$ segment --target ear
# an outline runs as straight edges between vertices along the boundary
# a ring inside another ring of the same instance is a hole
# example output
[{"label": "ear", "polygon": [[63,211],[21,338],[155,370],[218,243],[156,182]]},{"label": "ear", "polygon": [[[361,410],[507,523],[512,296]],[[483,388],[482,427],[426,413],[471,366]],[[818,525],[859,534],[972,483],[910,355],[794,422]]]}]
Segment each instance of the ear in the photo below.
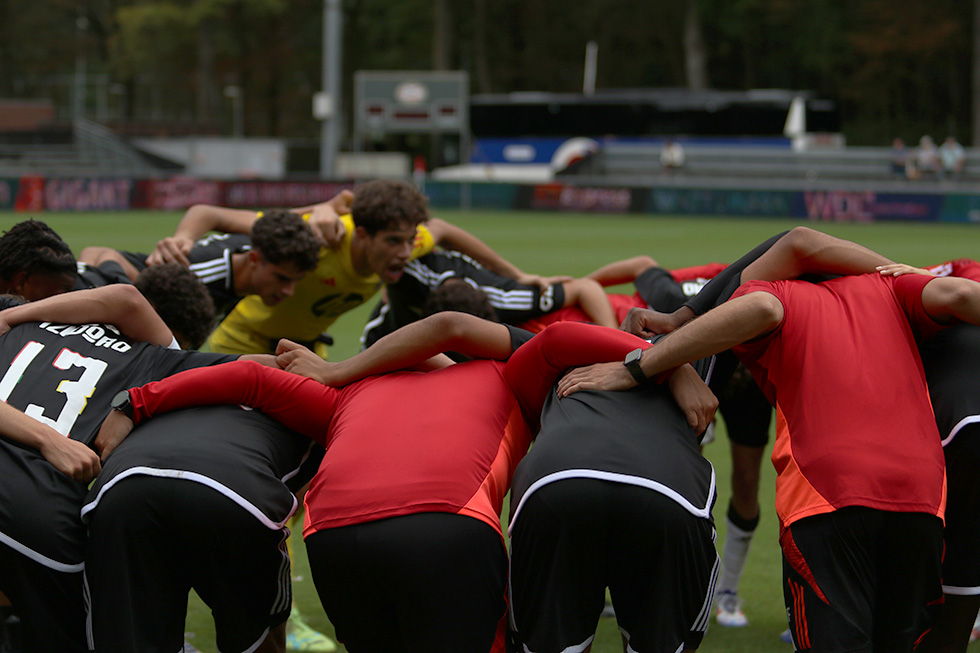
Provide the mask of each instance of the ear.
[{"label": "ear", "polygon": [[362,226],[355,226],[353,237],[358,240],[365,240],[370,238],[371,234]]},{"label": "ear", "polygon": [[10,281],[6,292],[19,295],[23,295],[23,290],[29,278],[29,275],[27,271],[22,270],[15,273],[12,277]]},{"label": "ear", "polygon": [[257,265],[261,263],[263,259],[260,253],[255,249],[250,249],[247,253],[247,262],[251,265]]}]

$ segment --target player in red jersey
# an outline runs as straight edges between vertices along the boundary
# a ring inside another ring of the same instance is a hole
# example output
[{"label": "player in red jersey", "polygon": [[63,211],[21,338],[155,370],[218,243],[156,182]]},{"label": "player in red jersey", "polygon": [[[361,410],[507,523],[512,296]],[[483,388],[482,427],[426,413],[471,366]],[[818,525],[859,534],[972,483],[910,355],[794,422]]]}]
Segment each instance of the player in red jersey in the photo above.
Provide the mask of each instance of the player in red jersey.
[{"label": "player in red jersey", "polygon": [[[650,375],[686,359],[735,346],[775,405],[781,421],[773,458],[777,471],[777,501],[784,558],[784,591],[798,648],[835,651],[870,646],[884,650],[910,650],[929,622],[924,606],[940,600],[941,519],[945,502],[944,463],[914,336],[931,334],[955,318],[980,324],[980,285],[966,279],[899,278],[864,275],[815,284],[801,281],[746,283],[732,299],[682,328],[643,355],[641,369]],[[782,275],[769,266],[785,254],[802,273],[810,261],[795,256],[801,241],[822,242],[843,251],[852,246],[808,230],[798,230],[741,273],[741,279]],[[607,366],[572,372],[558,386],[563,397],[580,389],[629,387],[636,382],[618,366]],[[832,273],[856,272],[890,262],[870,252],[857,269],[831,269]],[[863,564],[841,568],[842,559],[865,560]]]},{"label": "player in red jersey", "polygon": [[[506,365],[492,361],[475,361],[424,374],[405,372],[370,377],[341,389],[326,388],[311,380],[250,366],[225,368],[220,385],[203,375],[187,376],[177,382],[132,391],[135,418],[189,403],[216,401],[249,404],[327,444],[327,454],[307,496],[306,536],[315,577],[327,612],[351,650],[489,651],[503,609],[506,563],[498,515],[513,472],[529,443],[529,432],[516,409],[535,427],[547,431],[541,404],[552,401],[552,383],[569,365],[623,355],[643,342],[619,331],[580,324],[563,324],[532,339]],[[690,504],[688,510],[675,506],[674,524],[689,522],[699,533],[697,546],[674,547],[672,555],[685,555],[686,565],[673,565],[685,592],[681,601],[666,601],[660,636],[672,641],[672,650],[685,640],[695,649],[706,624],[715,554],[711,542],[710,506],[714,493],[710,464],[698,455],[693,433],[706,425],[714,404],[700,405],[695,420],[679,411],[661,423],[679,431],[671,450],[687,446],[686,460],[699,461],[696,473],[676,473],[687,465],[668,465],[663,473],[675,478],[680,498],[666,501]],[[505,358],[528,333],[458,314],[444,313],[400,330],[354,358],[331,365],[293,347],[281,357],[293,368],[327,369],[335,383],[406,364],[445,348],[480,356]],[[645,645],[642,618],[631,627],[640,650],[659,650]],[[642,395],[623,392],[640,410],[648,410]],[[622,596],[625,615],[631,615],[629,596]],[[689,370],[675,376],[684,384]],[[342,603],[331,600],[336,593],[346,598]],[[107,420],[105,434],[117,427]],[[380,400],[389,408],[375,410]]]}]

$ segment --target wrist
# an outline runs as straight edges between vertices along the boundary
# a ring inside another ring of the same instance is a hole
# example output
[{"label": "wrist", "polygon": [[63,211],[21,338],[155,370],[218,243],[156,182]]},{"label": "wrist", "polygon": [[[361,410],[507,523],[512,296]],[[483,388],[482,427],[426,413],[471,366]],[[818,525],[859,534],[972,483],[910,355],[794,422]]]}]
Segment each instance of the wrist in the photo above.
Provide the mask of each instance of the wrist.
[{"label": "wrist", "polygon": [[628,353],[624,359],[623,364],[633,379],[638,384],[642,384],[646,382],[648,378],[642,369],[641,364],[643,348],[637,348]]}]

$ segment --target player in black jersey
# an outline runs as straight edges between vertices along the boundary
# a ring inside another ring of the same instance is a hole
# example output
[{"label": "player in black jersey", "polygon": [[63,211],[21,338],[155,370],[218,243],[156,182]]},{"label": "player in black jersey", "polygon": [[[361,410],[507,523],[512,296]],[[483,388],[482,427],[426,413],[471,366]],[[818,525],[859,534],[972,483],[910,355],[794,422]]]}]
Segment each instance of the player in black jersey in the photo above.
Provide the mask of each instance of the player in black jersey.
[{"label": "player in black jersey", "polygon": [[[122,389],[186,369],[235,359],[229,356],[170,350],[161,345],[176,344],[165,324],[134,287],[118,284],[97,289],[66,294],[0,311],[0,370],[0,400],[38,421],[32,439],[19,439],[7,420],[3,424],[5,438],[0,439],[0,493],[6,498],[0,511],[0,588],[8,597],[21,618],[25,651],[88,651],[83,583],[86,534],[79,513],[87,489],[85,483],[98,468],[87,454],[113,396]],[[71,457],[58,454],[69,444],[74,453],[82,452],[83,463],[73,466]],[[63,438],[61,446],[45,444],[57,437]],[[7,332],[8,324],[19,324]]]},{"label": "player in black jersey", "polygon": [[[259,295],[265,304],[272,305],[291,295],[296,282],[317,265],[320,246],[308,225],[295,213],[283,210],[266,211],[253,225],[251,236],[236,234],[214,234],[195,242],[187,255],[189,269],[204,283],[211,295],[219,316],[228,312],[242,297],[252,294]],[[102,270],[111,264],[110,273],[117,267],[134,283],[141,271],[147,269],[147,255],[122,252],[102,247],[89,247],[82,251],[79,258],[87,267]]]},{"label": "player in black jersey", "polygon": [[369,346],[385,335],[404,325],[426,316],[425,305],[430,295],[450,279],[463,281],[486,294],[500,321],[507,324],[516,325],[567,306],[580,305],[592,322],[606,326],[617,326],[615,316],[601,285],[589,278],[568,279],[545,286],[522,283],[492,272],[464,254],[448,251],[434,251],[410,262],[398,282],[387,286],[387,298],[376,305],[365,327],[362,337],[362,346]]},{"label": "player in black jersey", "polygon": [[290,563],[286,549],[287,521],[299,505],[294,494],[311,478],[323,453],[310,439],[289,430],[262,413],[235,406],[213,406],[174,412],[143,423],[110,454],[81,511],[90,526],[86,573],[91,595],[94,638],[98,652],[169,652],[181,650],[189,589],[193,588],[211,608],[215,619],[217,646],[222,651],[281,651],[285,641],[285,625],[291,602]]}]

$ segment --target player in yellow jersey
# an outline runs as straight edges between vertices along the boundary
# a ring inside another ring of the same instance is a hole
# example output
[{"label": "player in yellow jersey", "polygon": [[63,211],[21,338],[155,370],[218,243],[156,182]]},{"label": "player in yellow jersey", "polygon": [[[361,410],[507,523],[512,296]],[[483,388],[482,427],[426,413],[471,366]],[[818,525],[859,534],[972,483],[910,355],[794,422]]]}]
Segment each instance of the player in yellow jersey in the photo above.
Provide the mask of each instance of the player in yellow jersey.
[{"label": "player in yellow jersey", "polygon": [[[285,338],[305,344],[325,357],[326,351],[321,334],[341,315],[367,301],[385,284],[397,281],[409,261],[430,251],[437,245],[464,252],[494,272],[526,283],[547,284],[566,279],[544,278],[526,274],[502,258],[475,236],[442,220],[428,218],[427,200],[411,183],[398,180],[378,180],[358,186],[352,200],[349,194],[342,194],[323,204],[305,208],[312,214],[319,213],[318,226],[327,238],[340,240],[336,248],[322,248],[317,268],[298,283],[292,296],[273,306],[266,305],[257,297],[246,297],[233,309],[210,337],[206,347],[215,352],[274,353],[279,339]],[[255,213],[215,207],[192,207],[179,226],[173,240],[182,245],[204,235],[208,230],[243,231],[257,218]],[[168,246],[162,241],[153,254],[166,261]],[[344,213],[349,201],[349,215]]]}]

